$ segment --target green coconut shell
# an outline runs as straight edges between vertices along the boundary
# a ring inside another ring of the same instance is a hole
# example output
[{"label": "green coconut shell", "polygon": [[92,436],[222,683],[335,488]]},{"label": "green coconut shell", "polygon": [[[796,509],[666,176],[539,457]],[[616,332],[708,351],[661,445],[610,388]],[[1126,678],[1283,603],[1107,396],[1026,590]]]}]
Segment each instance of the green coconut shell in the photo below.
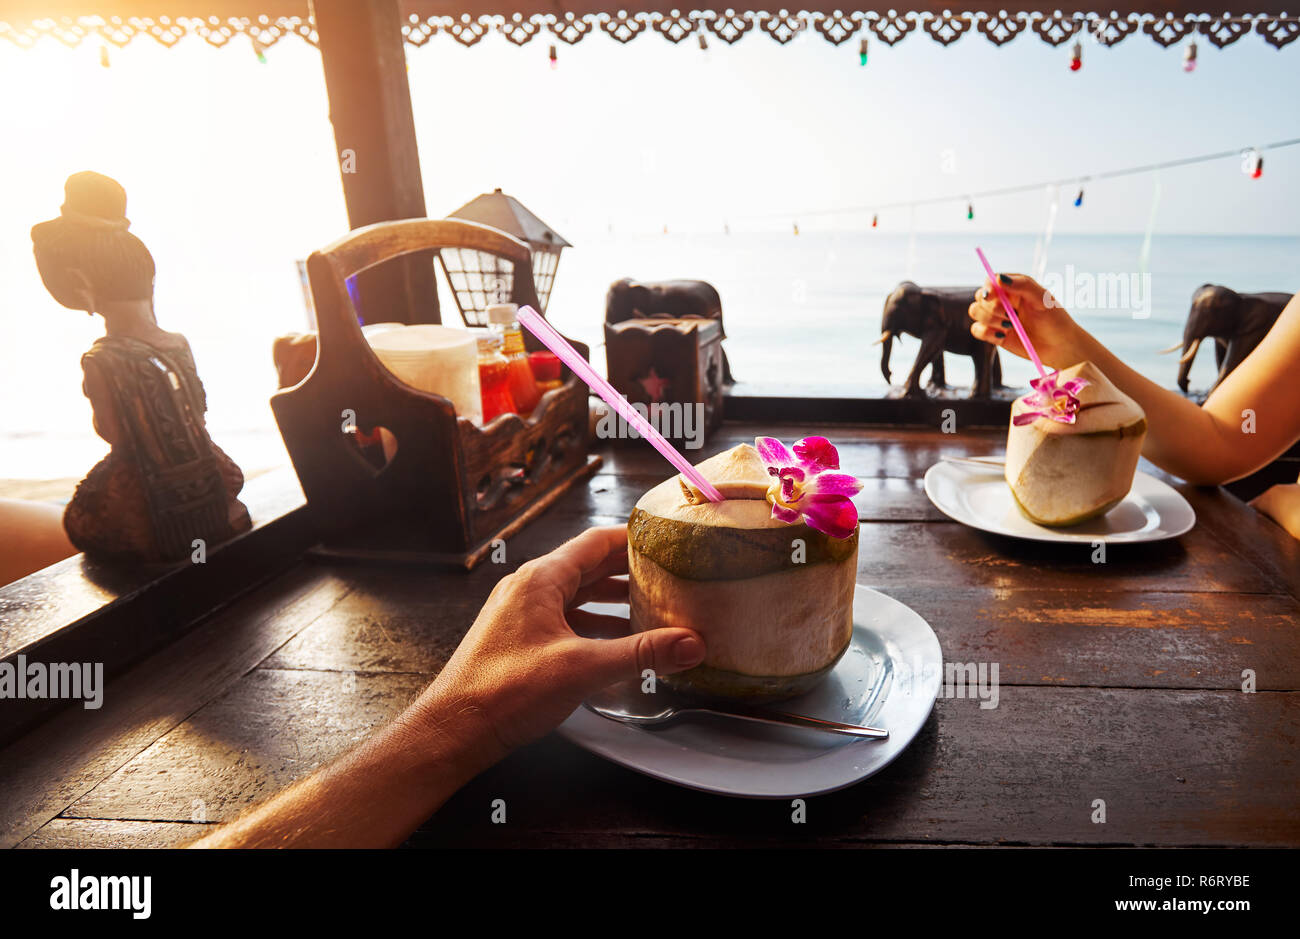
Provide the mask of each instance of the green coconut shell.
[{"label": "green coconut shell", "polygon": [[[679,578],[694,580],[735,580],[755,577],[783,570],[802,569],[815,564],[842,561],[855,554],[860,530],[856,527],[849,537],[837,539],[802,524],[770,528],[746,529],[697,524],[657,516],[640,509],[634,509],[628,523],[629,547]],[[798,551],[797,540],[803,541],[802,553]]]}]

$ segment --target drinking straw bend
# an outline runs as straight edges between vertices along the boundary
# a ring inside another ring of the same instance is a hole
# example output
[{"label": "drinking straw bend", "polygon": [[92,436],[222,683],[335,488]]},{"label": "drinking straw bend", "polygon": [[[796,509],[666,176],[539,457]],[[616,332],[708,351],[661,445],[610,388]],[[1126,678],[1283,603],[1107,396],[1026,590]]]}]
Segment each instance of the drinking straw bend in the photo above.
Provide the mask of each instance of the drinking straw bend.
[{"label": "drinking straw bend", "polygon": [[610,383],[596,372],[582,355],[552,326],[530,306],[524,305],[517,313],[518,322],[525,327],[661,453],[676,468],[712,502],[725,501],[720,492],[665,438],[616,391]]}]

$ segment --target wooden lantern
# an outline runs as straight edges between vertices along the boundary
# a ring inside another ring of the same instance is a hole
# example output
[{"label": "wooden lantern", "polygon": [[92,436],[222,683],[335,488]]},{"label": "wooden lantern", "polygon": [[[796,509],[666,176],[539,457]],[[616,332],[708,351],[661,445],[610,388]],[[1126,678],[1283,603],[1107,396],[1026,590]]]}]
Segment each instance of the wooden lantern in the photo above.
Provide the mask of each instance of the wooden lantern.
[{"label": "wooden lantern", "polygon": [[[531,252],[531,268],[539,312],[545,313],[562,249],[572,245],[515,199],[498,188],[491,193],[482,194],[452,213],[449,217],[477,223],[502,231],[527,244]],[[472,325],[486,325],[486,308],[489,304],[506,301],[512,291],[512,274],[501,258],[479,251],[462,249],[440,251],[439,256],[462,318]]]}]

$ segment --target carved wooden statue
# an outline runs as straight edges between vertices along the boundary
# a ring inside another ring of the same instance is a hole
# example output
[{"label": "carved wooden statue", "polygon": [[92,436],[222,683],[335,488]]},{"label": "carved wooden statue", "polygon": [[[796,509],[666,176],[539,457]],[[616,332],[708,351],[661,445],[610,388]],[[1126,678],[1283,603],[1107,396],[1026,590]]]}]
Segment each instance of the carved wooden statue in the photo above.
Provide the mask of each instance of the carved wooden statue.
[{"label": "carved wooden statue", "polygon": [[60,217],[35,225],[31,232],[38,269],[47,290],[62,306],[103,316],[107,331],[83,357],[84,391],[92,405],[95,430],[112,448],[80,483],[64,514],[64,526],[72,543],[90,556],[141,563],[172,562],[191,557],[199,538],[206,549],[252,527],[247,510],[236,497],[244,481],[239,467],[210,439],[205,424],[206,399],[188,343],[182,335],[160,329],[153,312],[154,261],[144,244],[128,231],[125,191],[114,179],[86,171],[68,178]]},{"label": "carved wooden statue", "polygon": [[[639,282],[627,277],[610,285],[606,298],[606,324],[615,324],[634,318],[661,318],[676,319],[697,317],[718,320],[720,339],[725,339],[725,330],[722,325],[722,312],[720,295],[714,286],[702,280],[679,280],[655,282]],[[734,380],[726,353],[722,350],[722,384],[733,384]]]},{"label": "carved wooden statue", "polygon": [[1252,352],[1269,331],[1293,295],[1286,293],[1239,293],[1225,286],[1206,284],[1194,291],[1182,342],[1163,351],[1182,350],[1177,379],[1178,386],[1186,394],[1188,390],[1191,368],[1202,341],[1207,338],[1215,339],[1215,360],[1218,373],[1211,391]]},{"label": "carved wooden statue", "polygon": [[1001,368],[996,348],[971,336],[968,309],[974,298],[976,287],[922,287],[908,280],[899,284],[886,299],[882,315],[882,334],[877,342],[882,343],[881,371],[887,383],[891,379],[890,360],[892,342],[906,333],[921,338],[921,345],[904,386],[905,396],[925,396],[920,383],[922,372],[928,365],[931,369],[931,387],[938,392],[946,389],[943,356],[945,352],[971,356],[977,377],[970,397],[988,397],[1001,387]]}]

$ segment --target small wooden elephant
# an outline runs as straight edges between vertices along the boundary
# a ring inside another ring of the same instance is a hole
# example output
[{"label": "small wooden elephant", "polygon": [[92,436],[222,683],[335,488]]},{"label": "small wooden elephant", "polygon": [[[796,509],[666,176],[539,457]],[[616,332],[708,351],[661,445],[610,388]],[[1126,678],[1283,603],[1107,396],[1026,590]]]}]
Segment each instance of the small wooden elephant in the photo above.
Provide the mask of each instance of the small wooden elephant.
[{"label": "small wooden elephant", "polygon": [[1188,392],[1190,371],[1200,345],[1205,338],[1214,338],[1216,366],[1220,369],[1212,390],[1263,340],[1293,295],[1288,293],[1264,293],[1242,294],[1220,285],[1206,284],[1196,290],[1193,296],[1181,343],[1163,351],[1171,352],[1182,348],[1177,383],[1184,393]]},{"label": "small wooden elephant", "polygon": [[976,378],[971,397],[987,397],[1001,385],[1001,368],[996,348],[971,336],[968,310],[978,287],[922,287],[908,280],[899,284],[885,301],[882,316],[882,333],[878,343],[882,343],[881,371],[887,383],[891,379],[890,358],[893,340],[905,334],[920,337],[921,345],[904,386],[906,396],[924,396],[920,381],[923,370],[929,365],[932,387],[946,388],[943,356],[944,352],[970,356],[974,364]]}]

